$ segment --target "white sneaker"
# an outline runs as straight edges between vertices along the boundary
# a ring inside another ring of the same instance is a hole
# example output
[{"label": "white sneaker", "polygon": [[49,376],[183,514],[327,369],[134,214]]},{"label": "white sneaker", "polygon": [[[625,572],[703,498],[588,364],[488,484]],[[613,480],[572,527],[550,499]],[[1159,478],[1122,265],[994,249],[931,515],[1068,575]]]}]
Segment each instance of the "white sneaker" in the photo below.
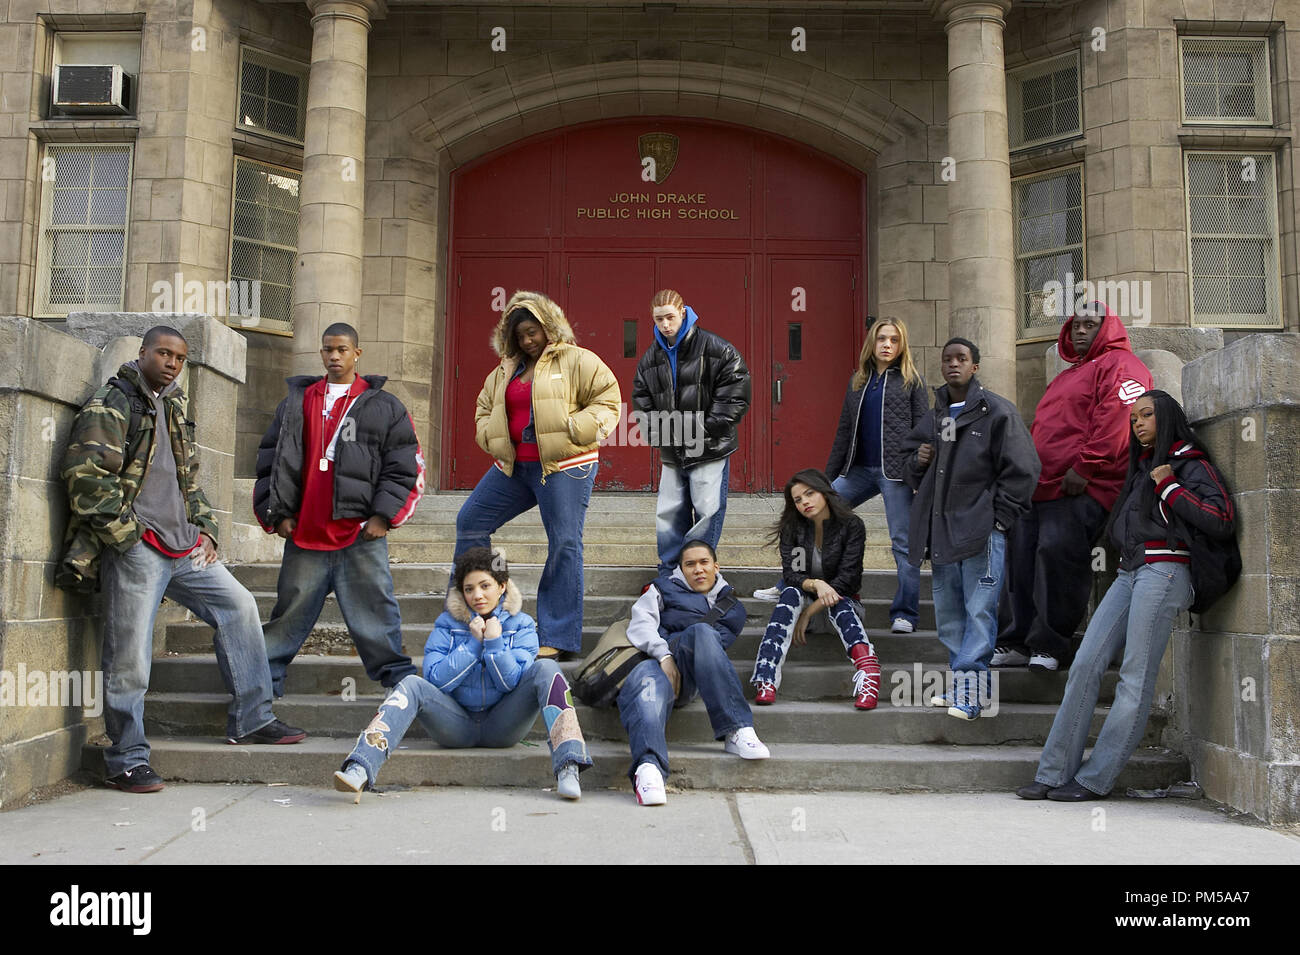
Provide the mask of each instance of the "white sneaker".
[{"label": "white sneaker", "polygon": [[639,765],[635,774],[634,789],[638,803],[643,806],[651,806],[662,805],[666,804],[666,792],[662,773],[655,764],[647,762]]},{"label": "white sneaker", "polygon": [[577,800],[581,798],[581,790],[579,780],[579,767],[574,763],[568,763],[557,773],[557,792],[561,797],[571,800]]},{"label": "white sneaker", "polygon": [[737,755],[744,759],[753,760],[770,758],[770,751],[757,737],[752,726],[739,728],[727,736],[724,746],[725,752]]},{"label": "white sneaker", "polygon": [[777,586],[756,590],[752,593],[754,598],[762,601],[775,603],[779,601],[782,588]]},{"label": "white sneaker", "polygon": [[1020,650],[1012,648],[999,646],[995,648],[995,652],[990,661],[990,667],[1021,667],[1030,663],[1030,657]]},{"label": "white sneaker", "polygon": [[367,783],[368,779],[366,769],[358,762],[350,760],[343,770],[334,772],[334,787],[337,791],[355,793],[355,803],[360,803],[361,795]]},{"label": "white sneaker", "polygon": [[946,694],[931,696],[927,704],[932,707],[940,707],[947,708],[954,705],[954,701]]},{"label": "white sneaker", "polygon": [[1059,660],[1054,656],[1043,652],[1035,651],[1032,656],[1028,660],[1029,669],[1040,671],[1056,671],[1059,667]]},{"label": "white sneaker", "polygon": [[891,626],[891,632],[900,634],[913,633],[915,629],[914,625],[910,621],[905,618],[900,617],[893,620]]}]

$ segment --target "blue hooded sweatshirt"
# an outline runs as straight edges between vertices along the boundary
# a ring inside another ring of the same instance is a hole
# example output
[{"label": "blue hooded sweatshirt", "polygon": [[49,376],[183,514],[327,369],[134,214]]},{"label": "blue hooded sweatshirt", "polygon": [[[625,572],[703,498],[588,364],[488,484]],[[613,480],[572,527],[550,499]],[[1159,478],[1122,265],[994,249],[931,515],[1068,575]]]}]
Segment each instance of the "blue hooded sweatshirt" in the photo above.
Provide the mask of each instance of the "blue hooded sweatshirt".
[{"label": "blue hooded sweatshirt", "polygon": [[669,345],[656,324],[654,332],[655,341],[665,350],[669,360],[674,390],[676,390],[677,380],[677,348],[685,339],[690,330],[698,322],[698,317],[690,306],[685,306],[683,320],[673,344]]}]

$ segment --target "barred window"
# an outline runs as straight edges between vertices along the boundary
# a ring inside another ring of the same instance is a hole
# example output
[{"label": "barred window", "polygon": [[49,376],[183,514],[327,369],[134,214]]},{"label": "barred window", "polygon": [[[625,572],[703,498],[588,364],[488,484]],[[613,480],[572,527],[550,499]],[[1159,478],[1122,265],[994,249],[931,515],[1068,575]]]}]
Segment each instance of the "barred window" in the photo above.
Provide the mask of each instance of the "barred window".
[{"label": "barred window", "polygon": [[88,146],[48,145],[42,166],[43,189],[37,313],[47,315],[65,315],[74,310],[111,311],[123,308],[126,236],[131,175],[131,147],[125,144]]},{"label": "barred window", "polygon": [[238,299],[239,307],[230,306],[231,323],[241,327],[288,333],[292,333],[291,311],[294,264],[297,254],[300,174],[291,170],[237,157],[235,161],[230,258],[231,301]]},{"label": "barred window", "polygon": [[262,132],[268,132],[300,142],[303,136],[308,69],[306,65],[283,59],[249,48],[243,48],[241,61],[237,125]]},{"label": "barred window", "polygon": [[[1077,166],[1013,180],[1013,209],[1016,253],[1017,299],[1020,338],[1055,337],[1064,318],[1073,306],[1073,285],[1085,278],[1083,209],[1082,202],[1082,167]],[[1050,295],[1051,283],[1059,283],[1063,291],[1061,296]]]},{"label": "barred window", "polygon": [[1267,37],[1233,38],[1181,37],[1180,46],[1184,122],[1241,125],[1271,125],[1272,119]]},{"label": "barred window", "polygon": [[1189,152],[1185,154],[1191,275],[1192,323],[1212,326],[1281,327],[1281,315],[1275,158],[1271,153]]},{"label": "barred window", "polygon": [[1069,53],[1007,72],[1007,92],[1010,148],[1014,150],[1082,135],[1079,59],[1077,53]]}]

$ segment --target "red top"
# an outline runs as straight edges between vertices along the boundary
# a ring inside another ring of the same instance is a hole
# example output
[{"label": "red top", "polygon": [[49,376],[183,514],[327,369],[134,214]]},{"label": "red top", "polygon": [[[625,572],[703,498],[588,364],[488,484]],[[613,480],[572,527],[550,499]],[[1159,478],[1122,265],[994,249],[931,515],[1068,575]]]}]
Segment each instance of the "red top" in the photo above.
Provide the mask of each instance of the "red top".
[{"label": "red top", "polygon": [[323,413],[328,382],[324,379],[306,388],[303,407],[304,417],[303,433],[304,449],[302,503],[292,541],[301,548],[316,550],[336,550],[352,545],[365,522],[354,519],[333,519],[334,485],[334,461],[327,462],[327,469],[322,471],[318,463],[325,458],[325,450],[359,394],[370,386],[358,375],[346,394],[335,401],[327,418]]},{"label": "red top", "polygon": [[1110,307],[1086,355],[1076,356],[1071,339],[1073,318],[1066,322],[1059,333],[1057,349],[1061,358],[1070,365],[1050,382],[1036,409],[1031,432],[1042,467],[1033,501],[1055,500],[1065,495],[1061,479],[1069,468],[1088,481],[1086,492],[1108,511],[1114,507],[1127,474],[1131,406],[1138,397],[1153,386],[1150,371],[1132,352],[1126,329]]},{"label": "red top", "polygon": [[173,558],[179,558],[187,556],[199,548],[201,541],[197,536],[195,542],[190,548],[182,552],[176,552],[169,549],[161,542],[153,530],[147,529],[143,532],[142,539],[146,544],[165,556]]},{"label": "red top", "polygon": [[516,378],[508,383],[505,390],[506,408],[510,438],[516,449],[516,461],[540,461],[539,449],[535,441],[524,443],[523,435],[530,422],[532,415],[531,393],[532,382],[525,383]]}]

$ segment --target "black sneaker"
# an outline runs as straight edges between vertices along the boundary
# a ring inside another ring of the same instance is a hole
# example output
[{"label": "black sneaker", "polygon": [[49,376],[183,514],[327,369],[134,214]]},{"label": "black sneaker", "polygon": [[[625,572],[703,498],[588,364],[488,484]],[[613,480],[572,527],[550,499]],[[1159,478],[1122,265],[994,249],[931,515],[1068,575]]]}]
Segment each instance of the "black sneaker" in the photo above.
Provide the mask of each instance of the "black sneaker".
[{"label": "black sneaker", "polygon": [[1054,787],[1036,781],[1017,789],[1016,794],[1019,798],[1027,800],[1040,800],[1047,799],[1050,792]]},{"label": "black sneaker", "polygon": [[124,792],[135,793],[150,793],[159,791],[165,788],[164,780],[147,764],[140,764],[105,780],[106,785]]},{"label": "black sneaker", "polygon": [[235,745],[254,744],[266,744],[277,745],[298,743],[305,739],[307,735],[304,730],[288,726],[277,718],[270,723],[244,736],[227,738],[227,743]]}]

